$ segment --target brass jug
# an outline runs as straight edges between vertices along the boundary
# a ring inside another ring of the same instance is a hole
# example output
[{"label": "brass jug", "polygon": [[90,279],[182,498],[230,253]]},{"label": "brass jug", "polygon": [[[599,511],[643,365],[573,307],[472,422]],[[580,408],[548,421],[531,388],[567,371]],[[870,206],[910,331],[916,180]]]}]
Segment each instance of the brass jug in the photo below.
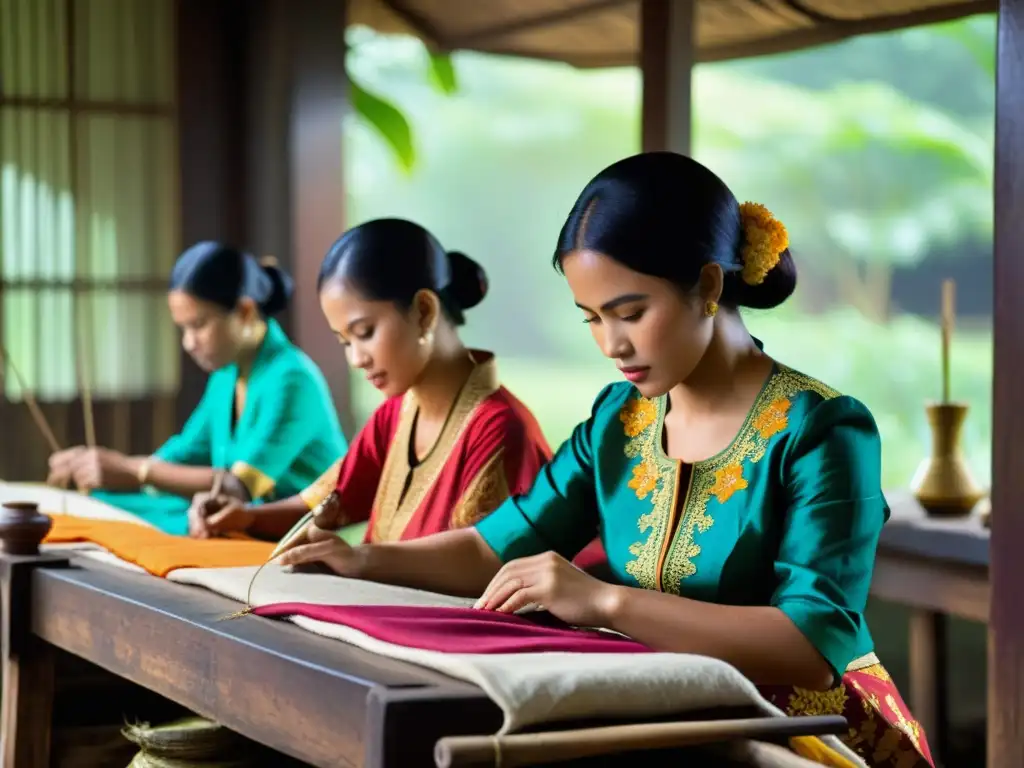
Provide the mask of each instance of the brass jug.
[{"label": "brass jug", "polygon": [[984,497],[984,492],[972,476],[960,448],[961,431],[968,412],[968,406],[963,403],[932,403],[925,408],[932,435],[932,454],[921,463],[911,483],[911,488],[918,501],[929,515],[937,517],[961,517],[969,515],[975,506]]}]

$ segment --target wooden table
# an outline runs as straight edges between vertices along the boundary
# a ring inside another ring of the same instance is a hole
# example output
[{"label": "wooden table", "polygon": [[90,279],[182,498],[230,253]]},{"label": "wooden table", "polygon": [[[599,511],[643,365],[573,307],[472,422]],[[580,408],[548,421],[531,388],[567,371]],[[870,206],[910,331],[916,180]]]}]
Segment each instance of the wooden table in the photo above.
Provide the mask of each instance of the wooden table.
[{"label": "wooden table", "polygon": [[949,729],[948,700],[946,688],[947,644],[947,616],[954,616],[987,624],[989,615],[989,531],[976,515],[958,520],[930,519],[909,492],[887,494],[893,514],[882,532],[871,590],[873,596],[910,607],[910,676],[909,705],[925,729],[940,761],[948,754],[946,747]]},{"label": "wooden table", "polygon": [[[2,607],[2,705],[0,759],[1,768],[45,768],[50,765],[51,725],[61,686],[54,669],[59,658],[96,666],[283,754],[316,766],[364,766],[380,768],[432,765],[436,742],[444,736],[495,734],[502,722],[501,711],[479,688],[421,667],[389,659],[302,630],[292,624],[253,617],[224,621],[239,608],[237,603],[206,591],[108,565],[80,556],[39,555],[19,557],[0,554],[0,603]],[[749,734],[770,742],[801,734],[844,733],[848,726],[843,717],[774,718],[750,707],[690,713],[678,719],[723,720],[754,717],[760,721]],[[629,762],[638,752],[614,756]]]},{"label": "wooden table", "polygon": [[260,743],[315,766],[430,766],[436,740],[445,735],[494,733],[501,725],[501,711],[480,689],[427,669],[385,658],[339,642],[317,636],[286,623],[249,618],[222,622],[239,604],[209,592],[85,560],[0,556],[0,582],[3,586],[3,766],[48,767],[54,694],[54,649],[60,649],[155,692]]}]

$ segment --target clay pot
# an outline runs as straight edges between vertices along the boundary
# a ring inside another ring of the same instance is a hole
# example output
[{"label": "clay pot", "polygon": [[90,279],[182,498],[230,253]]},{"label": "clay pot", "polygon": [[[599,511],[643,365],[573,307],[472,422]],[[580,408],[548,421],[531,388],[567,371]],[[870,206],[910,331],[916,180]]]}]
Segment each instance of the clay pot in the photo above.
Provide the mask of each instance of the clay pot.
[{"label": "clay pot", "polygon": [[0,553],[10,555],[38,555],[40,544],[52,527],[53,522],[49,517],[39,512],[37,502],[3,502],[0,506]]}]

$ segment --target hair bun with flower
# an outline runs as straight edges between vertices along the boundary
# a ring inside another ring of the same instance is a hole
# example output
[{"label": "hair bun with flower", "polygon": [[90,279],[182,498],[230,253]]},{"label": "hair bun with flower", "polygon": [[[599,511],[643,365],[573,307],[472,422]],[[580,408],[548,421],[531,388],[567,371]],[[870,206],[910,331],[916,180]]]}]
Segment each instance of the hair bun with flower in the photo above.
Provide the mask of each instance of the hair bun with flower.
[{"label": "hair bun with flower", "polygon": [[746,202],[740,205],[740,215],[744,233],[744,243],[741,254],[743,264],[742,278],[748,285],[759,285],[764,281],[766,276],[779,262],[782,254],[789,246],[788,232],[783,224],[762,203]]}]

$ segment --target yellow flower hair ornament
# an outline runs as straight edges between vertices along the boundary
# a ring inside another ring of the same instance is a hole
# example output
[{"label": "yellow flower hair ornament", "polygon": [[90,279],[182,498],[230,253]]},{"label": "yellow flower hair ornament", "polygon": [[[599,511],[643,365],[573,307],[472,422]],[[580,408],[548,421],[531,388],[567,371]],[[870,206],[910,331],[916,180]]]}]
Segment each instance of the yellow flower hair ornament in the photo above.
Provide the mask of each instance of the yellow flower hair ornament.
[{"label": "yellow flower hair ornament", "polygon": [[745,240],[741,253],[743,263],[742,278],[748,285],[757,285],[763,282],[768,272],[778,264],[782,254],[788,248],[789,242],[788,233],[784,225],[761,203],[746,202],[740,205],[740,214]]}]

